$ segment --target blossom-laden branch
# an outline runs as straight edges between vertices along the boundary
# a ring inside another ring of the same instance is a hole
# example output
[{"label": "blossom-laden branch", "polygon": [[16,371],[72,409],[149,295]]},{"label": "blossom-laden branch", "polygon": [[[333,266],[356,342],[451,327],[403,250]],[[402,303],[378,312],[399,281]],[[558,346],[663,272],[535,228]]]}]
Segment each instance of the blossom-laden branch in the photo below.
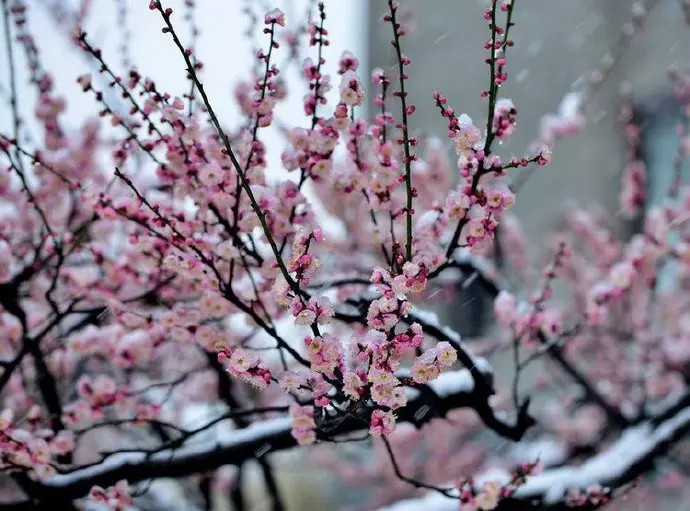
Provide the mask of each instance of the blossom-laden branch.
[{"label": "blossom-laden branch", "polygon": [[[690,397],[684,396],[653,419],[624,430],[618,439],[608,447],[579,465],[569,465],[546,469],[539,473],[526,476],[518,488],[508,496],[501,496],[500,491],[490,507],[477,506],[473,509],[486,510],[513,511],[548,510],[553,511],[579,510],[588,511],[600,508],[651,468],[658,459],[665,454],[690,431]],[[403,511],[409,509],[444,511],[454,511],[458,510],[457,493],[450,494],[453,500],[436,492],[422,498],[406,501],[387,507],[384,511]],[[509,474],[499,476],[496,483],[499,487],[509,481]]]},{"label": "blossom-laden branch", "polygon": [[[56,93],[30,32],[29,10],[22,0],[3,1],[5,31],[16,33],[29,65],[29,84],[36,91],[35,120],[43,141],[22,137],[14,40],[8,36],[11,134],[0,134],[0,148],[7,173],[0,178],[0,384],[4,408],[0,415],[0,468],[26,497],[12,508],[57,505],[66,509],[85,496],[114,510],[131,506],[156,478],[180,478],[210,503],[212,485],[224,478],[226,464],[239,468],[224,484],[238,508],[244,505],[242,486],[247,461],[257,460],[275,511],[285,508],[274,470],[281,462],[278,452],[315,443],[313,451],[364,442],[381,456],[349,473],[355,478],[365,473],[397,497],[423,487],[475,508],[578,500],[591,506],[610,497],[606,491],[583,488],[584,472],[600,474],[589,465],[567,472],[572,498],[541,491],[542,477],[565,473],[552,468],[537,476],[535,459],[521,460],[505,481],[476,484],[464,474],[481,473],[492,456],[490,436],[519,443],[529,431],[557,437],[571,456],[593,451],[603,456],[636,427],[655,440],[626,468],[594,478],[615,488],[626,482],[630,471],[650,472],[637,461],[658,456],[685,429],[682,409],[661,407],[666,392],[686,393],[689,355],[672,343],[686,334],[689,193],[681,190],[646,215],[644,233],[629,242],[619,242],[594,215],[571,212],[541,286],[532,295],[513,289],[514,276],[488,263],[499,226],[501,263],[518,266],[527,288],[525,242],[506,214],[516,197],[505,178],[550,161],[548,142],[519,156],[503,156],[493,146],[516,131],[517,108],[498,92],[508,78],[506,56],[517,17],[515,1],[493,1],[483,16],[489,26],[487,118],[478,128],[466,114],[457,114],[439,92],[433,98],[456,150],[459,185],[441,143],[431,140],[419,147],[408,125],[414,113],[402,40],[408,31],[400,6],[390,0],[384,21],[392,26],[396,78],[377,68],[372,74],[377,112],[371,123],[363,112],[365,94],[358,58],[345,51],[337,62],[337,104],[330,105],[325,2],[304,29],[293,30],[283,12],[275,8],[264,15],[252,77],[234,90],[242,118],[233,129],[220,119],[202,81],[194,3],[185,2],[190,44],[172,9],[155,0],[148,4],[187,70],[187,92],[178,98],[134,68],[118,73],[80,25],[70,29],[71,41],[98,69],[75,80],[97,107],[98,119],[64,123],[65,103]],[[475,282],[493,299],[497,328],[490,341],[470,345],[429,311],[432,297]],[[280,121],[277,106],[294,88],[281,78],[305,35],[316,60],[305,59],[305,126]],[[511,403],[480,350],[512,350],[514,375]],[[286,137],[277,177],[268,174],[268,133],[275,128]],[[522,370],[540,364],[549,377],[528,390],[520,388]],[[566,307],[559,308],[553,295],[557,280],[572,292]],[[659,283],[666,268],[681,272],[668,295]],[[687,79],[674,74],[677,99],[687,108]],[[390,93],[401,102],[400,116],[389,113]],[[687,131],[680,130],[678,160],[685,155]],[[72,19],[86,21],[86,1]],[[117,4],[121,21],[128,17],[124,2]],[[211,415],[188,417],[201,407]],[[532,404],[557,401],[555,409]],[[126,68],[129,49],[120,48]]]},{"label": "blossom-laden branch", "polygon": [[384,21],[389,22],[393,29],[393,39],[391,43],[395,50],[398,69],[399,85],[399,90],[393,91],[393,96],[400,98],[401,108],[401,121],[396,127],[402,132],[402,138],[396,142],[403,147],[404,155],[403,159],[404,169],[404,179],[406,190],[406,204],[405,208],[406,226],[406,235],[405,252],[407,261],[412,261],[413,241],[413,225],[412,220],[414,212],[413,201],[416,191],[412,184],[412,175],[411,171],[412,163],[418,159],[411,150],[417,143],[417,139],[410,137],[408,117],[414,114],[415,110],[414,105],[408,103],[407,94],[405,90],[405,81],[408,77],[405,67],[410,65],[410,59],[402,54],[401,39],[406,34],[406,29],[398,20],[397,13],[399,6],[397,2],[389,0],[388,5],[390,14],[384,17]]},{"label": "blossom-laden branch", "polygon": [[[32,496],[38,500],[57,502],[72,500],[86,495],[94,484],[107,488],[123,478],[132,483],[153,478],[178,477],[209,471],[224,465],[239,465],[246,461],[295,447],[298,443],[291,433],[292,422],[287,416],[256,423],[241,430],[231,430],[221,435],[215,440],[192,442],[185,446],[150,453],[142,452],[129,452],[112,454],[103,461],[86,468],[78,469],[38,482],[26,482]],[[399,420],[410,422],[419,427],[435,417],[442,417],[450,410],[461,407],[474,407],[477,403],[471,379],[466,371],[461,370],[455,373],[447,373],[442,380],[419,390],[410,390],[413,396],[405,409],[400,412]],[[372,410],[362,409],[357,413],[339,422],[326,433],[321,434],[325,440],[351,434],[369,428],[367,416]]]}]

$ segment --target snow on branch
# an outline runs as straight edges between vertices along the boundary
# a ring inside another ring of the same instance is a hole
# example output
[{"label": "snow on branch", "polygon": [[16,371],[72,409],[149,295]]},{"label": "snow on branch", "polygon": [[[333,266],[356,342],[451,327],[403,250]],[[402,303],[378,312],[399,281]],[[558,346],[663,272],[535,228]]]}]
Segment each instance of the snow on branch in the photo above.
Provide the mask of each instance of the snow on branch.
[{"label": "snow on branch", "polygon": [[458,511],[458,500],[452,499],[438,493],[429,493],[419,498],[403,500],[385,508],[382,508],[378,511]]},{"label": "snow on branch", "polygon": [[607,449],[577,467],[566,466],[549,470],[529,478],[524,486],[517,491],[515,497],[519,499],[529,499],[538,498],[548,505],[556,504],[562,499],[566,491],[571,488],[584,488],[597,484],[602,486],[615,488],[633,479],[640,473],[641,469],[657,456],[661,455],[671,443],[683,436],[690,428],[690,408],[684,408],[674,415],[658,424],[648,421],[625,430],[620,438]]},{"label": "snow on branch", "polygon": [[[690,429],[690,396],[686,396],[664,412],[651,419],[625,430],[618,439],[606,449],[579,466],[566,466],[549,469],[539,474],[528,477],[525,484],[519,488],[511,498],[502,500],[496,511],[515,511],[543,509],[557,510],[564,509],[578,509],[566,506],[564,499],[568,489],[582,489],[596,485],[614,490],[632,481],[650,468],[656,458],[663,455],[672,444],[682,438]],[[436,493],[429,493],[419,498],[402,501],[378,511],[458,511],[458,501]],[[492,475],[502,483],[509,479],[506,472],[503,477]],[[482,481],[487,478],[480,476],[474,481]]]},{"label": "snow on branch", "polygon": [[[224,465],[238,465],[250,459],[254,459],[294,447],[298,444],[291,434],[292,423],[288,417],[281,417],[254,424],[242,430],[229,430],[216,439],[188,444],[176,449],[166,449],[154,453],[134,452],[113,454],[100,463],[55,476],[41,482],[27,481],[33,495],[45,499],[57,498],[61,500],[78,498],[86,495],[93,485],[107,487],[124,478],[133,483],[153,478],[178,477],[209,471]],[[448,410],[464,407],[476,408],[484,406],[483,399],[474,392],[473,379],[467,369],[443,373],[437,381],[410,391],[410,400],[405,408],[398,410],[398,420],[420,425],[436,417],[443,417]],[[329,433],[328,439],[362,430],[367,423],[354,418],[342,422],[335,430]]]}]

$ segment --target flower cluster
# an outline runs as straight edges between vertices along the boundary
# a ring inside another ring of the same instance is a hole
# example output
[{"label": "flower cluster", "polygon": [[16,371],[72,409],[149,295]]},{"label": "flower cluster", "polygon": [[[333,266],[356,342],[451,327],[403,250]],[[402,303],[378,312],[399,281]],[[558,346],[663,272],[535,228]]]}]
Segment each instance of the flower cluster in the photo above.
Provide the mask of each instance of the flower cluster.
[{"label": "flower cluster", "polygon": [[460,507],[459,511],[490,511],[497,508],[500,502],[505,498],[511,497],[519,487],[525,484],[528,476],[536,474],[539,470],[539,464],[534,462],[526,462],[520,464],[512,469],[511,476],[508,482],[502,484],[496,481],[486,481],[478,488],[472,479],[456,480],[456,486],[459,492]]},{"label": "flower cluster", "polygon": [[528,303],[518,302],[517,298],[509,292],[504,290],[500,291],[494,300],[494,313],[499,324],[512,330],[514,337],[528,343],[536,337],[544,335],[550,338],[559,334],[562,329],[562,316],[556,308],[546,308],[546,303],[553,295],[552,285],[554,280],[562,270],[570,254],[565,243],[560,243],[552,263],[544,272],[544,284],[542,288],[531,296]]},{"label": "flower cluster", "polygon": [[14,412],[10,409],[4,409],[0,414],[0,453],[0,469],[11,471],[27,470],[38,479],[45,479],[55,474],[54,458],[71,453],[75,446],[74,435],[68,431],[64,431],[57,434],[50,429],[41,427],[41,412],[38,406],[33,406],[27,412],[25,419],[26,428],[17,427],[14,421]]},{"label": "flower cluster", "polygon": [[322,56],[321,51],[324,46],[328,46],[329,42],[327,38],[328,34],[328,30],[324,27],[324,22],[326,18],[325,9],[323,2],[319,2],[318,6],[319,22],[310,22],[308,28],[310,38],[309,45],[318,47],[318,59],[315,64],[312,59],[308,57],[304,60],[303,67],[304,75],[309,85],[310,92],[304,99],[304,111],[306,115],[312,117],[312,130],[319,119],[317,115],[317,109],[318,105],[326,105],[326,94],[331,88],[330,77],[322,73],[322,67],[325,63],[325,59]]},{"label": "flower cluster", "polygon": [[476,492],[467,487],[467,482],[460,487],[461,494],[460,499],[461,504],[459,509],[462,511],[491,511],[497,507],[501,497],[501,486],[498,482],[488,481],[482,485],[480,491]]},{"label": "flower cluster", "polygon": [[311,277],[315,274],[320,265],[320,259],[314,256],[309,253],[310,245],[312,241],[319,242],[323,242],[323,234],[320,228],[308,233],[302,231],[296,235],[293,242],[291,258],[288,267],[288,271],[295,274],[295,282],[299,285],[308,285]]},{"label": "flower cluster", "polygon": [[120,387],[114,379],[106,375],[101,374],[93,378],[87,375],[82,376],[77,382],[76,388],[79,399],[69,404],[65,409],[65,420],[69,423],[77,425],[88,425],[103,419],[105,415],[105,408],[115,405],[124,405],[127,397],[126,389]]},{"label": "flower cluster", "polygon": [[[471,118],[466,113],[456,117],[454,110],[447,106],[447,99],[436,91],[433,98],[443,117],[448,119],[449,137],[453,139],[458,157],[458,168],[462,179],[459,187],[447,194],[445,202],[445,212],[449,220],[459,223],[456,233],[455,243],[461,241],[478,252],[486,251],[491,244],[498,224],[497,218],[514,204],[515,198],[513,192],[500,179],[508,168],[528,166],[528,158],[512,158],[509,163],[504,164],[498,155],[490,154],[489,147],[494,136],[503,141],[514,131],[516,111],[511,101],[505,98],[498,101],[494,111],[492,134],[491,140],[475,126]],[[544,165],[548,160],[545,152],[541,150],[531,161]]]},{"label": "flower cluster", "polygon": [[414,361],[411,370],[411,376],[415,382],[423,384],[435,380],[443,369],[451,367],[457,360],[457,351],[446,341],[438,343],[435,347],[428,350]]},{"label": "flower cluster", "polygon": [[361,83],[353,70],[347,70],[343,75],[339,90],[342,103],[349,107],[359,106],[364,102],[364,91]]},{"label": "flower cluster", "polygon": [[96,503],[103,504],[111,511],[126,511],[133,503],[132,492],[126,480],[120,480],[114,485],[107,488],[103,488],[99,486],[93,486],[89,492],[89,499]]},{"label": "flower cluster", "polygon": [[318,297],[312,296],[305,305],[303,301],[296,297],[292,298],[291,311],[295,319],[295,324],[304,325],[310,325],[315,323],[320,324],[326,324],[330,322],[335,312],[331,301],[326,297]]},{"label": "flower cluster", "polygon": [[370,422],[370,434],[375,437],[385,436],[393,432],[395,428],[395,416],[392,412],[376,409],[372,414]]},{"label": "flower cluster", "polygon": [[314,411],[312,407],[301,406],[297,405],[291,405],[290,410],[290,414],[292,421],[292,428],[291,433],[300,445],[312,444],[316,439],[316,434],[315,432],[316,424],[314,420]]},{"label": "flower cluster", "polygon": [[503,98],[496,102],[492,127],[493,132],[498,140],[504,140],[511,135],[515,127],[517,111],[514,106],[511,100]]},{"label": "flower cluster", "polygon": [[601,506],[611,501],[610,490],[599,485],[593,485],[583,490],[581,489],[569,489],[566,495],[565,500],[566,505],[574,508],[588,505],[595,506]]},{"label": "flower cluster", "polygon": [[226,369],[230,374],[243,380],[257,387],[262,388],[266,387],[271,381],[271,371],[265,367],[257,355],[241,348],[225,345],[222,343],[214,345],[218,355],[218,360],[226,365]]},{"label": "flower cluster", "polygon": [[306,337],[304,341],[309,355],[309,359],[311,363],[311,370],[321,373],[326,376],[331,378],[335,377],[335,371],[342,373],[344,367],[343,352],[342,345],[339,339],[329,334],[325,334],[321,337]]}]

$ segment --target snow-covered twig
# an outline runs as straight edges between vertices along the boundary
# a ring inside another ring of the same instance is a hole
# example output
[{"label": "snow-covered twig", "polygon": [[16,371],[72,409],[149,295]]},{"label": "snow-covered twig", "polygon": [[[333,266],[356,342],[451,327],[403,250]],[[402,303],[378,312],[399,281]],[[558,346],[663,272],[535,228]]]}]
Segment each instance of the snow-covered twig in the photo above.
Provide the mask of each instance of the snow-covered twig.
[{"label": "snow-covered twig", "polygon": [[[100,463],[55,476],[41,482],[24,481],[30,488],[31,494],[45,500],[65,501],[85,496],[93,485],[107,487],[124,478],[133,483],[150,479],[169,477],[179,477],[209,471],[224,465],[238,465],[248,460],[293,448],[297,444],[291,433],[292,424],[289,418],[281,417],[256,423],[242,430],[230,430],[216,439],[187,444],[177,449],[169,449],[149,454],[142,452],[132,452],[113,454]],[[463,407],[480,408],[485,407],[485,400],[475,392],[473,379],[468,370],[461,369],[443,374],[436,382],[410,390],[408,405],[398,411],[398,420],[421,425],[436,417],[443,417],[449,410]],[[343,421],[334,431],[329,432],[329,438],[346,435],[368,427],[366,421],[353,419]]]},{"label": "snow-covered twig", "polygon": [[[583,489],[597,485],[615,491],[647,471],[657,458],[662,457],[672,444],[680,439],[690,431],[690,393],[657,416],[623,431],[618,440],[605,449],[582,464],[575,466],[571,465],[548,469],[538,475],[528,476],[526,483],[510,498],[502,500],[495,511],[508,511],[584,509],[591,509],[566,504],[564,499],[569,489]],[[435,493],[418,498],[402,501],[379,511],[405,511],[414,509],[416,511],[457,511],[458,501]],[[510,476],[505,472],[503,479],[508,480]]]}]

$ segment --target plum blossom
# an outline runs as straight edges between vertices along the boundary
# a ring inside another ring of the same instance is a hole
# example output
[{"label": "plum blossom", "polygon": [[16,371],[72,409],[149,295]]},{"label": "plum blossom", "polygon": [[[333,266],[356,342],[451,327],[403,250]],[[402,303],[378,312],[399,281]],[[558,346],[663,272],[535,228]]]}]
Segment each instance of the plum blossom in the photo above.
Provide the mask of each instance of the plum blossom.
[{"label": "plum blossom", "polygon": [[292,427],[291,434],[300,445],[307,445],[316,442],[316,434],[315,432],[316,424],[314,420],[314,410],[310,407],[295,405],[290,405],[290,413],[292,420]]},{"label": "plum blossom", "polygon": [[284,27],[286,22],[285,15],[280,9],[276,8],[266,13],[264,21],[266,25],[274,23]]},{"label": "plum blossom", "polygon": [[499,140],[504,140],[511,135],[516,124],[516,116],[517,112],[513,103],[510,99],[502,98],[496,102],[492,128],[494,133]]},{"label": "plum blossom", "polygon": [[353,70],[348,70],[343,73],[339,90],[341,101],[346,105],[352,107],[361,105],[364,100],[364,90],[361,83]]},{"label": "plum blossom", "polygon": [[480,130],[474,125],[471,118],[467,114],[462,114],[458,119],[458,124],[455,136],[455,148],[458,155],[470,157],[483,138],[482,137]]},{"label": "plum blossom", "polygon": [[482,489],[476,497],[474,503],[477,510],[486,511],[490,511],[496,508],[499,502],[501,486],[498,482],[488,481],[482,485]]},{"label": "plum blossom", "polygon": [[11,252],[10,245],[4,240],[0,239],[0,284],[10,281],[13,275],[14,263],[14,258]]},{"label": "plum blossom", "polygon": [[224,178],[224,173],[221,167],[217,163],[211,162],[202,166],[198,173],[199,180],[204,186],[211,187],[216,186],[222,183]]},{"label": "plum blossom", "polygon": [[387,436],[395,430],[396,420],[395,416],[392,412],[376,409],[372,414],[370,422],[370,434],[375,437]]},{"label": "plum blossom", "polygon": [[110,509],[114,511],[124,511],[133,504],[132,492],[126,480],[120,480],[113,486],[107,488],[103,488],[99,486],[93,486],[89,492],[89,498],[94,502],[106,505]]},{"label": "plum blossom", "polygon": [[494,310],[496,317],[500,324],[507,327],[511,326],[517,317],[517,300],[513,295],[502,289],[494,300]]}]

